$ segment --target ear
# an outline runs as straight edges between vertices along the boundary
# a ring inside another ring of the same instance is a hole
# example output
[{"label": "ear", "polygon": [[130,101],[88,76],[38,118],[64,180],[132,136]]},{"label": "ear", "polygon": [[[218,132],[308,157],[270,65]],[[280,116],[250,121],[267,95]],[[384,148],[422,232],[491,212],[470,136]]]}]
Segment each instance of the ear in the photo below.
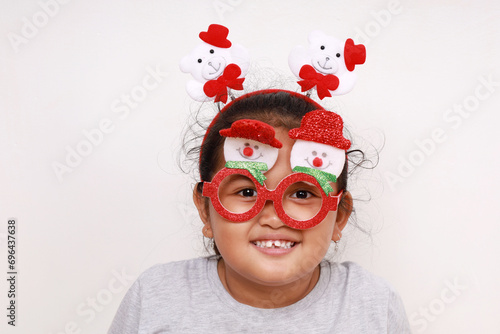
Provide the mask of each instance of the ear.
[{"label": "ear", "polygon": [[332,237],[332,241],[339,241],[342,236],[342,231],[347,224],[349,218],[352,212],[353,205],[353,201],[352,196],[349,191],[344,191],[341,201],[343,205],[339,205],[337,211],[337,215],[334,229]]},{"label": "ear", "polygon": [[203,235],[208,238],[212,238],[213,236],[212,230],[210,225],[209,212],[209,204],[207,198],[202,196],[201,192],[199,190],[199,183],[194,187],[193,194],[193,201],[198,211],[200,218],[204,224],[203,231]]}]

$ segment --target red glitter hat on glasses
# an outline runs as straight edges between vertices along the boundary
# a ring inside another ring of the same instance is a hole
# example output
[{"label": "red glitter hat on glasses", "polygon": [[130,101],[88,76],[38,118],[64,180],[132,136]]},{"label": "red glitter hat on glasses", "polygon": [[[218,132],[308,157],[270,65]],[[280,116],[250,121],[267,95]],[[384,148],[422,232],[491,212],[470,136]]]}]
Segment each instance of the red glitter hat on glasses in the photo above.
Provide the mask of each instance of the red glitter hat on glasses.
[{"label": "red glitter hat on glasses", "polygon": [[249,139],[257,141],[261,143],[269,145],[276,148],[280,148],[283,146],[281,142],[275,138],[275,132],[274,128],[266,123],[256,120],[245,119],[241,119],[234,122],[229,129],[224,129],[219,131],[220,135],[226,137],[232,137]]},{"label": "red glitter hat on glasses", "polygon": [[324,110],[313,110],[315,111],[308,112],[302,119],[300,127],[289,131],[289,137],[292,139],[299,139],[307,141],[311,141],[332,146],[341,149],[346,150],[350,148],[351,142],[343,136],[343,119],[336,113]]}]

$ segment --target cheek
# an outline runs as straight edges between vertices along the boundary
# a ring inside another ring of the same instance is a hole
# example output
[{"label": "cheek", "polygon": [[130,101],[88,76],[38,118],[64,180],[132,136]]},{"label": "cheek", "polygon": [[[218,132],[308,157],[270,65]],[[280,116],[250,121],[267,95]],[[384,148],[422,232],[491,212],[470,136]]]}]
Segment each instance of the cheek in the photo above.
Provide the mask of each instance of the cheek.
[{"label": "cheek", "polygon": [[330,245],[335,225],[335,221],[337,215],[335,211],[331,211],[322,222],[315,227],[309,230],[304,231],[307,235],[309,240],[317,245],[318,247],[326,252],[326,251]]},{"label": "cheek", "polygon": [[227,220],[223,218],[215,211],[214,207],[210,204],[209,214],[210,214],[209,220],[211,228],[212,228],[214,241],[215,241],[219,250],[223,250],[228,247],[231,247],[232,245],[241,243],[243,238],[247,236],[247,224],[243,223],[235,223]]}]

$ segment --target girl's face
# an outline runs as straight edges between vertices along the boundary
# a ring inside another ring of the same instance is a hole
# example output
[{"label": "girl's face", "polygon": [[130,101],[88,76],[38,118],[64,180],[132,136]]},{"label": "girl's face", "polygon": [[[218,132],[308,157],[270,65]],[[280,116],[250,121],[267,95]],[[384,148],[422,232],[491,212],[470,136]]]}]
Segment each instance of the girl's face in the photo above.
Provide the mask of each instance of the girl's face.
[{"label": "girl's face", "polygon": [[[204,233],[206,237],[213,237],[222,257],[226,278],[247,282],[248,284],[268,286],[278,286],[288,284],[311,277],[326,253],[332,240],[336,241],[340,239],[342,229],[346,224],[349,214],[341,211],[330,211],[324,220],[313,228],[305,230],[292,229],[280,221],[271,202],[267,202],[262,211],[249,221],[235,223],[222,218],[215,210],[210,202],[206,207],[205,198],[195,194],[195,201],[201,217],[205,224]],[[288,130],[279,127],[276,131],[276,138],[282,142],[283,146],[279,151],[278,158],[274,166],[264,174],[267,178],[264,183],[268,189],[275,189],[279,182],[286,176],[292,173],[290,162],[290,154],[294,141],[288,137]],[[337,195],[338,190],[334,182],[332,186]],[[218,170],[222,169],[225,162],[220,162]]]}]

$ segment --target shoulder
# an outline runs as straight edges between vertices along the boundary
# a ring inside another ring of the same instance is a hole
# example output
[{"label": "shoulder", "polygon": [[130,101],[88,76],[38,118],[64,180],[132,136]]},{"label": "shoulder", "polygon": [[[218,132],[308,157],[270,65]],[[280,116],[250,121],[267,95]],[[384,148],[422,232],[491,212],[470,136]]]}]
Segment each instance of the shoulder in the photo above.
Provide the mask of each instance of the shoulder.
[{"label": "shoulder", "polygon": [[331,268],[331,272],[330,282],[336,294],[341,296],[351,308],[361,312],[358,313],[359,320],[364,317],[363,327],[370,323],[378,328],[386,328],[388,333],[409,333],[409,325],[404,306],[399,294],[390,283],[383,278],[373,274],[358,264],[349,261],[340,263],[326,261],[324,265]]},{"label": "shoulder", "polygon": [[201,257],[199,258],[195,258],[164,263],[154,265],[147,269],[141,274],[139,278],[144,279],[164,275],[169,275],[189,272],[189,271],[193,270],[197,270],[206,265],[212,258],[210,257]]},{"label": "shoulder", "polygon": [[141,303],[143,309],[163,307],[168,307],[168,304],[175,305],[183,305],[187,303],[193,295],[208,295],[210,291],[210,285],[209,281],[210,275],[215,271],[216,261],[213,257],[204,257],[155,265],[143,272],[136,281],[136,289],[140,297]]},{"label": "shoulder", "polygon": [[121,303],[108,334],[121,334],[142,332],[143,328],[150,329],[158,325],[158,313],[168,315],[174,319],[182,319],[182,314],[178,313],[186,309],[186,305],[189,305],[189,298],[194,294],[204,293],[204,296],[208,295],[209,289],[206,277],[210,268],[216,265],[216,260],[212,258],[198,258],[155,265],[144,271],[136,280],[130,288]]},{"label": "shoulder", "polygon": [[368,290],[380,293],[390,294],[396,292],[392,286],[383,278],[373,274],[355,262],[348,261],[339,263],[335,262],[326,261],[326,265],[330,267],[332,279],[338,283],[342,283],[349,286],[355,287],[356,290],[362,290],[365,292]]}]

